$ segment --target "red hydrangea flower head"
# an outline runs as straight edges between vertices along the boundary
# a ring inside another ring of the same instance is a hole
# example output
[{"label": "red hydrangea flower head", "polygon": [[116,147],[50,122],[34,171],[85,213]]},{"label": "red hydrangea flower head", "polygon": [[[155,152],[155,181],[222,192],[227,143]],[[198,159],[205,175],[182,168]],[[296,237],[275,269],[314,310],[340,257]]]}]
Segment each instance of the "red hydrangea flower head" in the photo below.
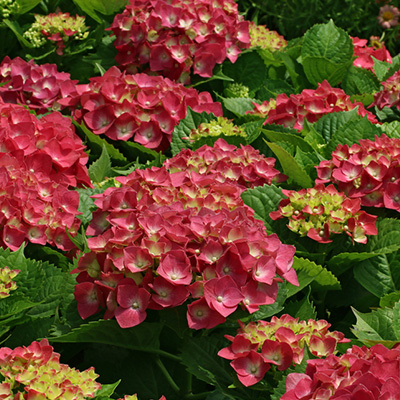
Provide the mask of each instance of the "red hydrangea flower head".
[{"label": "red hydrangea flower head", "polygon": [[[273,363],[280,370],[288,369],[293,364],[300,364],[304,356],[304,349],[306,345],[315,357],[325,357],[335,352],[337,343],[349,342],[340,331],[329,331],[330,324],[324,320],[316,320],[300,321],[286,314],[279,318],[273,316],[270,322],[264,321],[251,322],[245,325],[239,321],[240,327],[234,337],[228,335],[224,336],[231,341],[231,345],[219,351],[218,355],[231,361],[231,365],[237,373],[240,381],[247,387],[261,381],[267,371]],[[258,368],[253,371],[247,366],[256,364]]]},{"label": "red hydrangea flower head", "polygon": [[380,84],[384,87],[379,92],[375,93],[374,97],[374,101],[370,107],[376,106],[380,109],[383,109],[385,107],[397,107],[397,109],[400,109],[400,70],[398,70],[390,77],[385,81]]},{"label": "red hydrangea flower head", "polygon": [[83,120],[87,127],[94,133],[98,135],[103,134],[113,140],[132,140],[149,148],[157,150],[165,150],[171,142],[173,129],[186,115],[187,107],[191,107],[195,111],[213,113],[217,116],[222,115],[222,107],[220,103],[214,102],[208,92],[199,92],[193,88],[188,88],[167,78],[142,74],[130,75],[120,71],[117,67],[112,67],[101,77],[91,78],[89,85],[80,85],[77,89],[78,94],[67,95],[59,102],[64,106],[68,106],[74,110],[74,118],[79,121]]},{"label": "red hydrangea flower head", "polygon": [[279,50],[287,46],[287,42],[284,37],[278,34],[278,32],[269,30],[266,26],[262,25],[257,25],[253,22],[250,22],[249,29],[250,37],[250,41],[251,47],[259,47],[268,50],[272,52]]},{"label": "red hydrangea flower head", "polygon": [[199,0],[195,2],[188,2],[181,0],[130,0],[124,11],[116,15],[110,28],[116,37],[114,44],[118,52],[116,59],[120,67],[132,73],[141,72],[155,72],[169,78],[186,84],[190,83],[190,74],[197,74],[203,77],[211,77],[214,66],[222,63],[227,57],[232,63],[236,60],[242,49],[249,47],[249,23],[238,14],[237,4],[232,0]]},{"label": "red hydrangea flower head", "polygon": [[63,55],[63,51],[67,44],[73,40],[84,40],[88,35],[88,29],[85,24],[85,17],[79,16],[72,16],[68,13],[59,12],[46,15],[41,15],[35,14],[35,21],[28,30],[24,32],[23,36],[35,47],[41,47],[46,44],[47,41],[53,42],[56,46],[56,53],[59,55]]},{"label": "red hydrangea flower head", "polygon": [[97,208],[87,230],[90,253],[82,255],[74,272],[78,272],[75,294],[80,315],[85,318],[106,307],[105,319],[115,317],[121,327],[135,326],[146,318],[146,309],[163,309],[189,302],[187,316],[189,327],[194,329],[211,328],[221,323],[240,306],[250,312],[256,311],[260,305],[274,303],[278,288],[277,282],[281,278],[298,285],[296,274],[292,267],[295,247],[282,244],[276,235],[267,235],[263,223],[254,219],[252,210],[244,205],[240,195],[246,188],[258,184],[269,183],[280,174],[273,167],[274,160],[268,160],[248,145],[238,149],[219,139],[213,147],[204,146],[194,152],[188,149],[167,161],[163,167],[137,170],[125,177],[119,177],[120,187],[112,187],[94,197]]},{"label": "red hydrangea flower head", "polygon": [[74,81],[70,79],[70,74],[63,72],[58,72],[56,64],[47,64],[39,65],[35,64],[33,60],[27,62],[18,57],[10,59],[7,55],[0,64],[0,96],[3,101],[7,103],[21,104],[34,110],[38,113],[45,113],[51,110],[60,110],[61,106],[58,102],[59,99],[68,95],[76,94],[76,85],[78,81]]},{"label": "red hydrangea flower head", "polygon": [[389,52],[386,48],[383,42],[380,41],[379,38],[371,37],[371,44],[369,47],[367,39],[361,39],[357,37],[352,37],[354,48],[354,54],[356,58],[353,62],[354,66],[366,69],[374,72],[374,61],[372,57],[378,60],[386,62],[392,64],[392,58]]},{"label": "red hydrangea flower head", "polygon": [[327,161],[323,161],[316,167],[319,179],[316,182],[323,183],[332,182],[338,185],[339,190],[344,192],[349,198],[362,200],[360,205],[386,208],[400,211],[400,169],[398,165],[398,156],[400,153],[400,139],[396,138],[389,138],[384,134],[379,137],[376,136],[374,141],[368,139],[360,140],[359,144],[347,145],[339,145],[336,150],[332,153],[332,159]]},{"label": "red hydrangea flower head", "polygon": [[[288,228],[302,236],[307,236],[321,243],[327,243],[332,242],[332,234],[339,234],[344,232],[352,238],[353,242],[366,243],[367,239],[366,235],[377,235],[377,230],[375,225],[377,217],[360,210],[361,204],[360,198],[350,199],[343,193],[337,191],[332,184],[326,187],[322,184],[317,184],[315,187],[298,191],[287,190],[283,190],[283,194],[289,199],[283,199],[279,204],[279,210],[270,213],[270,217],[274,220],[280,219],[285,217],[289,219]],[[342,178],[346,180],[348,175],[359,175],[362,173],[358,169],[350,168],[342,171],[347,174]]]},{"label": "red hydrangea flower head", "polygon": [[398,399],[400,386],[399,370],[400,352],[398,348],[389,349],[378,343],[370,348],[354,346],[341,356],[331,354],[325,359],[318,359],[308,360],[305,373],[295,373],[289,374],[286,380],[286,393],[280,398],[284,400],[329,399],[369,399],[373,400],[384,399]]},{"label": "red hydrangea flower head", "polygon": [[54,245],[64,250],[76,248],[67,236],[66,227],[73,236],[81,225],[78,218],[79,194],[69,189],[78,186],[91,186],[86,165],[88,157],[84,151],[84,146],[74,130],[70,120],[59,113],[52,113],[38,119],[22,106],[2,103],[0,107],[0,148],[0,175],[2,190],[0,197],[0,218],[2,222],[0,232],[0,245],[15,250],[27,240],[33,243]]},{"label": "red hydrangea flower head", "polygon": [[289,97],[283,93],[278,95],[276,99],[269,100],[264,102],[260,105],[255,104],[255,110],[246,112],[246,114],[257,115],[267,117],[264,124],[276,124],[301,130],[305,119],[312,123],[316,121],[324,115],[333,112],[348,111],[358,107],[357,113],[361,116],[367,116],[372,123],[377,123],[376,117],[371,113],[367,111],[361,102],[355,102],[351,101],[349,96],[341,89],[337,88],[332,88],[325,79],[322,83],[319,83],[317,89],[305,89],[299,94],[291,94]]},{"label": "red hydrangea flower head", "polygon": [[0,387],[1,393],[7,395],[17,397],[3,397],[8,398],[29,399],[36,398],[45,400],[59,398],[67,398],[73,400],[78,400],[89,397],[94,398],[97,391],[102,387],[95,380],[98,376],[92,367],[82,372],[59,362],[60,355],[54,352],[46,338],[38,342],[33,342],[27,347],[18,347],[13,350],[5,347],[0,348],[0,374],[3,378]]}]

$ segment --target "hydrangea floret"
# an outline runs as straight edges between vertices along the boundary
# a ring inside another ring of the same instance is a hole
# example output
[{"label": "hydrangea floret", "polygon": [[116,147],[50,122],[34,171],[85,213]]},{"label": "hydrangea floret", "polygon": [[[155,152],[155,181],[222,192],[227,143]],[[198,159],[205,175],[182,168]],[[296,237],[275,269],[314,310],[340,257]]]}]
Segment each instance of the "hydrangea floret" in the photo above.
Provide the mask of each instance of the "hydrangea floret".
[{"label": "hydrangea floret", "polygon": [[387,29],[397,26],[399,22],[399,18],[400,12],[398,8],[392,5],[390,5],[386,4],[380,8],[379,13],[377,19],[382,28]]},{"label": "hydrangea floret", "polygon": [[398,70],[390,77],[385,81],[380,83],[383,87],[379,92],[375,93],[374,97],[374,101],[370,107],[377,106],[381,111],[385,107],[395,107],[400,111],[400,70]]},{"label": "hydrangea floret", "polygon": [[86,164],[88,157],[84,151],[85,147],[75,132],[70,119],[57,112],[51,113],[39,119],[22,106],[2,103],[0,107],[0,174],[1,183],[0,204],[0,245],[16,251],[25,240],[43,245],[47,243],[68,251],[75,247],[66,233],[67,228],[73,236],[81,223],[78,216],[79,194],[71,188],[85,185],[91,187]]},{"label": "hydrangea floret", "polygon": [[292,265],[295,250],[293,246],[282,244],[276,234],[268,235],[262,222],[254,218],[252,210],[244,205],[239,194],[256,182],[269,183],[279,172],[273,169],[257,151],[248,146],[238,149],[219,139],[213,147],[203,146],[195,152],[187,150],[166,162],[164,167],[133,171],[129,176],[116,178],[123,184],[118,188],[108,188],[103,194],[95,195],[97,209],[87,230],[90,253],[83,254],[74,273],[78,273],[75,295],[81,317],[86,318],[105,308],[104,318],[115,317],[120,327],[127,328],[140,324],[146,317],[146,309],[161,309],[178,306],[189,301],[187,315],[189,327],[194,329],[211,328],[224,322],[239,306],[253,313],[263,304],[270,304],[275,301],[278,289],[277,282],[282,278],[297,285],[297,277]]},{"label": "hydrangea floret", "polygon": [[131,73],[142,72],[155,72],[169,78],[186,84],[190,83],[190,75],[195,74],[205,77],[211,77],[213,69],[216,64],[221,64],[227,57],[231,62],[235,62],[242,49],[248,48],[250,43],[249,30],[249,23],[238,14],[238,5],[232,0],[198,0],[194,3],[183,0],[131,0],[122,13],[115,16],[111,29],[116,37],[114,44],[118,52],[116,60],[121,68]]},{"label": "hydrangea floret", "polygon": [[224,88],[224,93],[227,97],[232,98],[249,98],[250,96],[250,91],[248,87],[241,83],[235,82],[233,83],[229,83],[225,89]]},{"label": "hydrangea floret", "polygon": [[371,44],[369,45],[367,39],[361,39],[357,37],[352,37],[354,48],[354,55],[356,58],[353,62],[354,66],[366,69],[374,72],[374,61],[372,57],[378,60],[386,62],[392,64],[392,58],[389,52],[386,48],[383,42],[379,40],[379,38],[371,36],[370,40]]},{"label": "hydrangea floret", "polygon": [[5,298],[9,296],[11,291],[16,290],[17,288],[16,282],[12,280],[19,274],[20,270],[15,269],[11,269],[7,266],[3,267],[5,268],[0,268],[0,299]]},{"label": "hydrangea floret", "polygon": [[18,2],[14,0],[0,0],[0,16],[2,19],[6,19],[10,18],[13,14],[17,13],[20,7]]},{"label": "hydrangea floret", "polygon": [[378,122],[376,118],[372,113],[367,111],[361,102],[351,101],[350,97],[342,89],[336,88],[332,88],[325,79],[322,83],[319,83],[317,89],[305,89],[299,94],[291,94],[289,97],[283,93],[278,95],[276,99],[267,100],[261,104],[253,103],[255,107],[253,111],[247,111],[246,114],[255,115],[263,117],[267,117],[264,124],[277,124],[296,129],[301,131],[305,119],[312,123],[316,121],[324,115],[334,112],[348,111],[358,107],[357,113],[361,116],[367,116],[369,121],[376,123]]},{"label": "hydrangea floret", "polygon": [[46,338],[39,342],[35,341],[28,346],[19,347],[12,349],[5,347],[0,348],[0,374],[3,378],[0,387],[1,398],[9,400],[54,400],[58,399],[81,400],[88,398],[94,398],[96,393],[102,386],[95,380],[98,376],[92,367],[82,372],[65,364],[59,363],[60,355],[54,352]]},{"label": "hydrangea floret", "polygon": [[194,140],[198,140],[202,138],[210,137],[214,137],[223,135],[226,136],[230,136],[247,137],[247,135],[244,128],[240,126],[235,125],[232,120],[225,117],[219,117],[209,122],[205,122],[201,123],[198,127],[190,132],[189,139]]},{"label": "hydrangea floret", "polygon": [[57,111],[61,109],[61,105],[56,101],[71,94],[77,94],[76,90],[76,85],[78,81],[70,80],[70,73],[58,72],[56,64],[47,64],[39,65],[35,64],[33,60],[27,62],[18,57],[10,59],[7,55],[0,64],[0,96],[3,101],[7,103],[21,104],[31,109],[38,113],[45,113],[51,110]]},{"label": "hydrangea floret", "polygon": [[321,243],[328,243],[332,242],[332,234],[340,234],[344,232],[352,238],[353,242],[363,243],[367,242],[367,235],[377,235],[376,221],[377,217],[369,214],[361,210],[361,202],[360,198],[350,199],[344,193],[340,192],[332,185],[326,187],[322,184],[318,184],[312,188],[304,189],[298,191],[282,189],[282,193],[289,198],[280,201],[279,206],[279,210],[271,212],[269,215],[274,220],[280,219],[285,217],[289,219],[288,228],[302,236],[306,236]]},{"label": "hydrangea floret", "polygon": [[250,323],[246,325],[239,321],[240,327],[237,332],[236,336],[224,335],[232,344],[218,352],[218,356],[231,360],[231,365],[236,372],[239,380],[244,386],[250,386],[262,380],[268,370],[274,365],[279,370],[285,370],[294,364],[300,364],[303,360],[305,346],[315,357],[325,357],[335,352],[337,343],[350,342],[344,338],[344,334],[337,331],[329,331],[330,324],[324,320],[317,320],[299,321],[299,318],[294,318],[287,314],[283,314],[280,318],[273,316],[270,322],[262,320]]},{"label": "hydrangea floret", "polygon": [[85,24],[85,17],[77,15],[75,17],[67,13],[58,12],[46,15],[41,15],[35,14],[35,21],[28,30],[24,32],[23,36],[35,47],[41,47],[50,41],[56,45],[56,53],[59,55],[63,55],[63,51],[67,44],[74,40],[83,40],[89,35],[88,28]]},{"label": "hydrangea floret", "polygon": [[400,211],[400,170],[399,165],[400,143],[400,139],[396,138],[389,138],[384,134],[379,137],[375,135],[375,140],[364,139],[349,147],[348,145],[339,145],[332,154],[332,159],[321,161],[317,168],[318,178],[315,182],[322,183],[332,182],[338,186],[339,190],[345,193],[348,197],[361,200],[361,205],[372,207],[382,207],[395,210]]},{"label": "hydrangea floret", "polygon": [[287,46],[287,42],[283,36],[279,35],[279,32],[269,30],[266,26],[262,25],[258,25],[251,21],[249,26],[250,40],[250,48],[257,47],[268,50],[272,52],[279,50]]},{"label": "hydrangea floret", "polygon": [[299,400],[318,399],[322,400],[341,399],[367,399],[371,400],[394,399],[399,398],[400,383],[399,372],[400,352],[398,348],[389,349],[381,344],[376,344],[370,348],[354,346],[341,356],[331,354],[325,359],[318,359],[308,360],[305,373],[290,373],[286,380],[286,393],[280,398],[284,400]]},{"label": "hydrangea floret", "polygon": [[163,150],[168,147],[172,139],[172,131],[181,119],[185,118],[188,106],[197,112],[210,112],[217,116],[222,116],[222,104],[213,101],[209,92],[199,92],[193,88],[187,88],[180,84],[160,76],[152,76],[140,73],[132,75],[122,72],[116,67],[112,67],[101,77],[91,77],[89,85],[78,85],[77,90],[80,94],[67,96],[59,101],[63,106],[68,106],[72,108],[74,117],[79,122],[83,120],[87,127],[94,133],[98,135],[103,134],[113,140],[121,140],[126,141],[132,138],[136,142],[154,150]]}]

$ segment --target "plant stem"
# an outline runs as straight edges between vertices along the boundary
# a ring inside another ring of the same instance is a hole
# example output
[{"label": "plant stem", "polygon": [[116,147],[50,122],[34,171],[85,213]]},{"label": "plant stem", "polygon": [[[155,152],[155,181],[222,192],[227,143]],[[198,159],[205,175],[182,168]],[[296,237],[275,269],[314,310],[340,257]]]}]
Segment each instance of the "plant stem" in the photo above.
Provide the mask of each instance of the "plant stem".
[{"label": "plant stem", "polygon": [[170,385],[174,391],[178,393],[180,392],[180,388],[179,387],[173,379],[159,357],[156,357],[156,363],[167,380]]}]

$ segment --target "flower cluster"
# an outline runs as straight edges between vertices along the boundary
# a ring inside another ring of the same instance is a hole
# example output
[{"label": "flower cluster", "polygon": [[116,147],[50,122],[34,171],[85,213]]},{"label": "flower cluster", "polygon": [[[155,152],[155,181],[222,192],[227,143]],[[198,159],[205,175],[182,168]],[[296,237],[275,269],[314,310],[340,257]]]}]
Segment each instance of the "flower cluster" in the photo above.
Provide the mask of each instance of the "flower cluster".
[{"label": "flower cluster", "polygon": [[370,107],[376,106],[380,109],[383,109],[385,107],[397,107],[400,111],[400,70],[398,70],[390,77],[385,81],[380,84],[384,87],[379,92],[375,93],[374,97],[374,101]]},{"label": "flower cluster", "polygon": [[374,70],[374,61],[372,57],[378,60],[386,62],[392,64],[392,58],[389,52],[386,48],[383,42],[382,42],[377,38],[372,36],[370,39],[372,45],[368,46],[368,41],[365,39],[360,39],[357,37],[352,37],[354,48],[354,55],[356,58],[353,62],[354,66],[362,68],[369,70],[373,72]]},{"label": "flower cluster", "polygon": [[394,6],[390,5],[385,5],[380,8],[378,17],[377,18],[380,25],[385,29],[389,29],[389,28],[397,26],[399,22],[398,20],[400,13],[398,8]]},{"label": "flower cluster", "polygon": [[257,25],[253,22],[250,22],[249,29],[250,37],[250,41],[251,47],[258,47],[268,50],[272,52],[279,50],[287,46],[287,42],[284,37],[280,35],[275,31],[271,31],[265,26],[261,25]]},{"label": "flower cluster", "polygon": [[213,101],[209,92],[199,92],[193,88],[187,88],[166,78],[141,74],[132,75],[123,73],[116,67],[112,67],[101,77],[91,77],[89,85],[80,85],[77,89],[80,94],[68,96],[60,100],[61,104],[75,109],[73,117],[79,121],[83,119],[88,128],[97,135],[103,134],[113,140],[122,140],[127,141],[133,137],[134,141],[152,149],[163,150],[167,148],[171,142],[173,129],[186,115],[188,106],[197,112],[211,112],[218,116],[222,115],[222,105]]},{"label": "flower cluster", "polygon": [[324,115],[333,112],[348,111],[358,107],[357,113],[361,116],[367,116],[372,123],[377,123],[376,117],[371,113],[367,111],[361,102],[353,102],[347,94],[342,89],[336,88],[332,88],[325,79],[322,83],[319,83],[317,89],[305,89],[299,94],[291,94],[289,98],[285,93],[279,94],[275,100],[264,101],[261,105],[254,103],[255,109],[246,113],[247,114],[262,116],[267,118],[264,124],[277,124],[296,129],[301,131],[305,119],[311,123],[316,121]]},{"label": "flower cluster", "polygon": [[0,204],[0,245],[15,250],[26,240],[40,244],[50,243],[64,250],[71,250],[74,246],[67,236],[66,227],[73,234],[78,230],[80,222],[78,216],[79,194],[69,188],[83,185],[91,186],[86,166],[87,158],[81,141],[74,131],[71,120],[55,112],[38,119],[22,106],[2,103],[0,107],[0,176],[1,183]]},{"label": "flower cluster", "polygon": [[35,21],[28,30],[24,32],[23,36],[35,47],[41,47],[50,41],[55,43],[56,47],[56,53],[59,55],[63,55],[63,51],[69,41],[76,40],[84,40],[88,35],[88,29],[85,24],[85,18],[77,15],[74,17],[67,13],[53,13],[46,16],[35,14]]},{"label": "flower cluster", "polygon": [[379,137],[376,136],[374,142],[368,139],[360,140],[358,144],[354,144],[350,147],[347,145],[339,145],[336,150],[332,153],[332,159],[323,161],[316,167],[319,179],[315,182],[323,183],[332,182],[338,185],[339,190],[344,192],[349,198],[360,198],[362,206],[383,207],[400,211],[400,168],[399,164],[400,144],[400,139],[394,138],[389,138],[384,134]]},{"label": "flower cluster", "polygon": [[[138,398],[136,394],[134,395],[125,395],[124,398],[117,399],[120,400],[138,400]],[[165,396],[163,396],[158,400],[166,400]]]},{"label": "flower cluster", "polygon": [[229,83],[224,90],[225,97],[226,96],[230,98],[249,98],[250,96],[250,91],[248,87],[240,83],[236,82],[232,83]]},{"label": "flower cluster", "polygon": [[17,276],[20,271],[21,270],[11,269],[7,266],[3,268],[0,268],[0,299],[7,297],[10,295],[10,291],[17,289],[17,285],[13,279]]},{"label": "flower cluster", "polygon": [[4,102],[8,103],[21,104],[33,109],[38,113],[45,113],[50,110],[59,110],[61,107],[57,100],[72,93],[76,93],[75,85],[78,81],[71,81],[69,73],[58,72],[56,64],[47,64],[39,65],[35,64],[33,60],[27,62],[18,57],[13,59],[6,56],[0,64],[0,96]]},{"label": "flower cluster", "polygon": [[189,139],[194,140],[198,140],[202,138],[209,137],[215,137],[223,135],[228,136],[232,136],[247,137],[247,135],[244,128],[236,125],[230,120],[225,117],[218,117],[218,118],[206,123],[202,123],[195,129],[190,132]]},{"label": "flower cluster", "polygon": [[376,222],[377,217],[360,210],[361,202],[360,198],[352,199],[345,196],[344,193],[338,192],[334,186],[330,185],[326,187],[322,184],[317,184],[315,187],[298,191],[288,190],[282,190],[283,194],[289,199],[283,199],[279,204],[279,210],[270,213],[270,217],[275,220],[285,217],[289,219],[288,227],[293,231],[300,234],[302,236],[306,236],[321,243],[327,243],[332,242],[331,234],[340,234],[344,232],[352,238],[353,242],[366,243],[367,239],[366,235],[377,235]]},{"label": "flower cluster", "polygon": [[286,370],[293,364],[300,364],[303,359],[305,345],[315,357],[325,357],[335,352],[337,343],[349,342],[341,332],[328,330],[331,325],[324,320],[316,320],[300,321],[286,314],[279,318],[273,316],[270,322],[264,321],[251,322],[246,325],[239,321],[240,326],[236,336],[225,335],[233,344],[219,351],[218,355],[231,361],[231,365],[236,372],[239,380],[246,386],[251,386],[263,379],[264,375],[270,368],[272,364],[277,366],[278,370]]},{"label": "flower cluster", "polygon": [[[242,164],[233,165],[228,158],[245,159],[253,153],[255,158],[263,158],[248,146],[241,149],[241,155],[220,139],[214,149],[204,145],[196,153],[186,149],[184,156],[178,156],[169,160],[166,167],[137,170],[126,177],[118,177],[123,186],[116,188],[109,188],[102,194],[94,196],[97,208],[87,231],[90,252],[82,255],[74,272],[78,272],[75,295],[82,319],[94,314],[106,307],[105,319],[114,317],[122,328],[138,325],[146,318],[146,309],[161,309],[180,305],[190,298],[187,315],[189,327],[196,329],[211,328],[221,323],[240,306],[251,312],[257,311],[259,305],[274,303],[277,293],[279,276],[297,285],[296,272],[291,268],[295,247],[282,244],[275,234],[268,236],[261,221],[254,219],[252,210],[244,205],[240,197],[244,188],[234,181],[255,183],[254,176],[267,176],[262,182],[269,182],[267,170],[273,170],[270,178],[278,172],[266,164],[257,173],[257,161],[249,168]],[[218,163],[217,154],[230,153]],[[213,165],[214,169],[206,168],[206,162]],[[238,174],[237,179],[229,171]]]},{"label": "flower cluster", "polygon": [[13,350],[5,347],[0,348],[0,374],[3,378],[0,384],[0,398],[8,400],[27,400],[31,399],[40,400],[53,400],[58,399],[83,400],[88,397],[94,398],[96,393],[102,386],[94,380],[99,376],[94,371],[93,367],[81,372],[65,364],[61,364],[59,360],[60,356],[58,353],[54,352],[46,338],[38,342],[33,342],[27,347],[18,347]]},{"label": "flower cluster", "polygon": [[190,77],[191,73],[197,74],[203,77],[211,77],[214,66],[222,63],[227,57],[230,61],[235,62],[242,49],[249,47],[249,23],[238,14],[237,4],[232,0],[200,0],[193,2],[182,0],[163,1],[157,0],[130,0],[123,13],[117,14],[111,26],[112,30],[116,37],[114,44],[118,52],[116,59],[120,66],[132,73],[150,71],[159,73],[166,77],[186,84],[190,83]]},{"label": "flower cluster", "polygon": [[368,399],[372,400],[385,399],[395,399],[399,397],[400,381],[399,375],[400,357],[400,352],[399,348],[388,349],[380,343],[369,348],[354,346],[341,356],[330,355],[325,359],[315,359],[307,361],[307,368],[304,374],[300,373],[289,374],[286,380],[286,392],[280,399],[285,400],[299,400],[318,399],[322,400],[335,399]]},{"label": "flower cluster", "polygon": [[2,19],[6,19],[11,18],[9,17],[17,12],[18,12],[19,8],[20,7],[18,2],[14,0],[0,0],[0,16]]}]

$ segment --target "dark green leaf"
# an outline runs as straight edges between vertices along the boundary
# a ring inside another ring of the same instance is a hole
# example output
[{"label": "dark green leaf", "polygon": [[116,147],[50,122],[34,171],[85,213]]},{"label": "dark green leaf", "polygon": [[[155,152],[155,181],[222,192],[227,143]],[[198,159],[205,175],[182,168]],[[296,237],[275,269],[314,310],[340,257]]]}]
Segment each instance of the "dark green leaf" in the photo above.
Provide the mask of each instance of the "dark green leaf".
[{"label": "dark green leaf", "polygon": [[374,93],[377,91],[379,91],[381,86],[379,81],[374,74],[370,71],[363,68],[359,68],[354,66],[351,66],[346,74],[342,83],[342,87],[348,95],[362,94],[369,93]]}]

